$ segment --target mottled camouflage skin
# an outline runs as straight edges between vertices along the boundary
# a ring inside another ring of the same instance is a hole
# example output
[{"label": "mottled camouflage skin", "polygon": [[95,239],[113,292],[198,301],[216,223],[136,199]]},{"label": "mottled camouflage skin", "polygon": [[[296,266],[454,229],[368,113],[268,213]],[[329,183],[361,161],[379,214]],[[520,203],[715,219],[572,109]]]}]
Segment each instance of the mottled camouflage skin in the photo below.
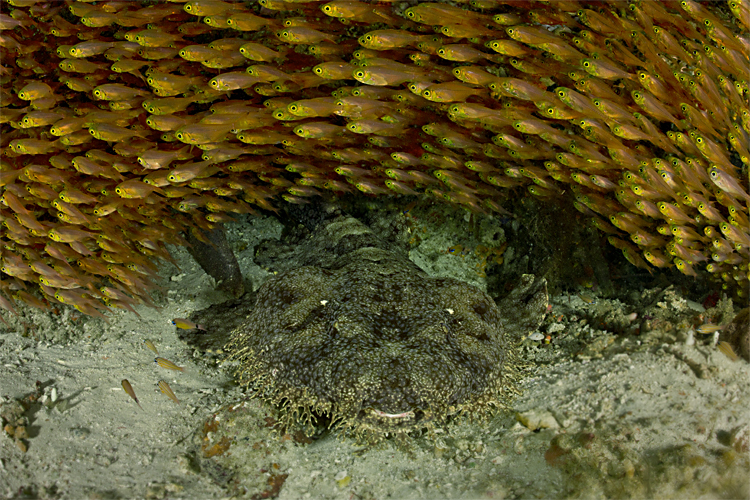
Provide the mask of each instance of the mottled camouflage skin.
[{"label": "mottled camouflage skin", "polygon": [[258,291],[255,308],[245,324],[234,331],[229,346],[232,359],[241,362],[237,372],[241,383],[254,386],[261,398],[286,407],[286,426],[302,420],[308,433],[312,432],[313,413],[325,413],[364,442],[375,442],[389,434],[396,434],[443,425],[451,415],[463,414],[482,419],[493,407],[505,408],[516,393],[518,359],[515,345],[519,336],[538,326],[547,308],[546,283],[526,274],[513,292],[498,306],[489,295],[470,285],[451,278],[430,277],[403,256],[377,247],[374,235],[356,219],[340,217],[320,227],[305,253],[311,260],[316,254],[324,255],[323,262],[286,271],[268,280]]}]

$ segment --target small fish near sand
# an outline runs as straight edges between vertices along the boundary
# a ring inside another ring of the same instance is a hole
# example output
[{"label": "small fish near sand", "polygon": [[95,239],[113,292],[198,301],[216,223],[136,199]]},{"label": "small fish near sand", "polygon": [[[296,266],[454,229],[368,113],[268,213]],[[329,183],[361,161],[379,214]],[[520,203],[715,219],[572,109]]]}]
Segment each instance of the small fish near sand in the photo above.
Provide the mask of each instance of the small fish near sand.
[{"label": "small fish near sand", "polygon": [[704,334],[711,334],[724,329],[726,325],[719,325],[710,323],[706,323],[699,326],[695,329],[697,333]]},{"label": "small fish near sand", "polygon": [[161,357],[156,357],[153,361],[161,367],[172,370],[180,371],[184,371],[184,368],[178,366],[171,361]]},{"label": "small fish near sand", "polygon": [[158,355],[159,354],[157,349],[153,342],[150,340],[146,339],[145,341],[144,339],[144,345],[153,352]]},{"label": "small fish near sand", "polygon": [[193,322],[188,319],[182,318],[176,318],[172,320],[172,324],[181,329],[196,329],[200,330],[207,331],[204,325],[201,325]]},{"label": "small fish near sand", "polygon": [[731,345],[727,341],[722,341],[717,345],[718,350],[724,354],[730,361],[735,362],[739,360],[740,358],[736,353]]},{"label": "small fish near sand", "polygon": [[124,390],[136,403],[141,410],[143,410],[135,393],[134,390],[131,385],[127,379],[123,379],[121,382],[122,386]]},{"label": "small fish near sand", "polygon": [[163,380],[159,380],[157,384],[162,393],[166,395],[176,403],[180,405],[180,402],[171,388],[167,382]]}]

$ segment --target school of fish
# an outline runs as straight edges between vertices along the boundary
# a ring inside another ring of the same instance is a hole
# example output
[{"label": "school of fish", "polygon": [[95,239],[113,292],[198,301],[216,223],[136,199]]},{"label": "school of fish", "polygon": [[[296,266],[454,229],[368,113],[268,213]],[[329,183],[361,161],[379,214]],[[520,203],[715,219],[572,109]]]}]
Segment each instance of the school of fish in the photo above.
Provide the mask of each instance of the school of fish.
[{"label": "school of fish", "polygon": [[86,314],[101,316],[110,307],[132,310],[135,303],[151,304],[147,291],[154,288],[155,259],[170,259],[164,243],[184,243],[181,232],[201,233],[241,213],[273,209],[280,203],[304,203],[323,192],[430,196],[478,212],[503,212],[498,202],[503,189],[523,189],[552,203],[571,203],[637,267],[675,267],[685,274],[712,273],[722,287],[747,300],[750,241],[748,170],[750,163],[750,0],[707,2],[692,0],[636,0],[628,2],[503,0],[437,2],[289,1],[228,2],[208,0],[154,2],[6,0],[0,9],[0,239],[0,305],[6,313],[20,303],[47,309],[65,303]]}]

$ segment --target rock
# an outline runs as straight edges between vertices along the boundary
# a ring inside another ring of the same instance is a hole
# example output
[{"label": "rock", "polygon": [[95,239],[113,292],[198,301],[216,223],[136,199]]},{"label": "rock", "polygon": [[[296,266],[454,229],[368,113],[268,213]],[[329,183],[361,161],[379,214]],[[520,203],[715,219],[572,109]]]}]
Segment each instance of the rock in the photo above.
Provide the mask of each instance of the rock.
[{"label": "rock", "polygon": [[192,233],[187,232],[187,240],[190,244],[188,251],[207,274],[215,280],[217,289],[228,292],[236,298],[241,296],[244,292],[244,281],[237,261],[227,242],[222,228],[220,227],[203,233],[211,243],[206,243],[197,239]]},{"label": "rock", "polygon": [[720,338],[730,344],[736,354],[750,362],[750,308],[745,308],[738,313],[733,320],[722,332]]},{"label": "rock", "polygon": [[538,409],[534,409],[523,413],[517,413],[516,417],[519,422],[533,432],[534,430],[549,428],[554,429],[561,427],[554,416],[549,411]]}]

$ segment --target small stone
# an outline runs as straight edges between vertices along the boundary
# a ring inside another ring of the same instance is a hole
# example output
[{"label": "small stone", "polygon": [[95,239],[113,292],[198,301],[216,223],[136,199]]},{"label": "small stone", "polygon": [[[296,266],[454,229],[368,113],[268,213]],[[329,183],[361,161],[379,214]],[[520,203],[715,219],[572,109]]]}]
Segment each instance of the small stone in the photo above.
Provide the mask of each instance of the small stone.
[{"label": "small stone", "polygon": [[161,484],[156,483],[149,485],[146,489],[145,499],[160,499],[166,497],[166,488]]},{"label": "small stone", "polygon": [[338,473],[337,473],[335,477],[334,478],[339,488],[343,488],[347,486],[351,481],[351,476],[349,476],[347,471],[342,471]]},{"label": "small stone", "polygon": [[184,486],[171,482],[164,484],[165,491],[169,493],[175,494],[176,493],[180,493],[184,490]]},{"label": "small stone", "polygon": [[705,309],[701,304],[691,300],[686,300],[686,305],[691,309],[698,312],[705,312]]},{"label": "small stone", "polygon": [[450,449],[442,440],[438,440],[435,444],[434,451],[435,455],[437,458],[441,458],[447,455],[450,450]]},{"label": "small stone", "polygon": [[566,328],[564,324],[560,322],[554,322],[556,323],[551,323],[547,328],[547,332],[548,334],[552,334],[557,333],[562,331]]},{"label": "small stone", "polygon": [[625,475],[628,479],[632,479],[634,477],[635,473],[635,468],[633,462],[628,459],[624,459],[621,465]]},{"label": "small stone", "polygon": [[739,453],[747,453],[750,449],[750,425],[744,424],[732,429],[729,436],[729,446]]},{"label": "small stone", "polygon": [[72,428],[70,431],[72,436],[79,439],[85,439],[89,436],[90,432],[90,430],[86,428]]},{"label": "small stone", "polygon": [[24,439],[28,437],[25,426],[18,426],[15,428],[15,432],[14,437],[17,439]]},{"label": "small stone", "polygon": [[517,413],[516,417],[519,422],[533,432],[538,429],[549,428],[555,429],[560,427],[559,424],[550,411],[535,409],[522,413]]}]

